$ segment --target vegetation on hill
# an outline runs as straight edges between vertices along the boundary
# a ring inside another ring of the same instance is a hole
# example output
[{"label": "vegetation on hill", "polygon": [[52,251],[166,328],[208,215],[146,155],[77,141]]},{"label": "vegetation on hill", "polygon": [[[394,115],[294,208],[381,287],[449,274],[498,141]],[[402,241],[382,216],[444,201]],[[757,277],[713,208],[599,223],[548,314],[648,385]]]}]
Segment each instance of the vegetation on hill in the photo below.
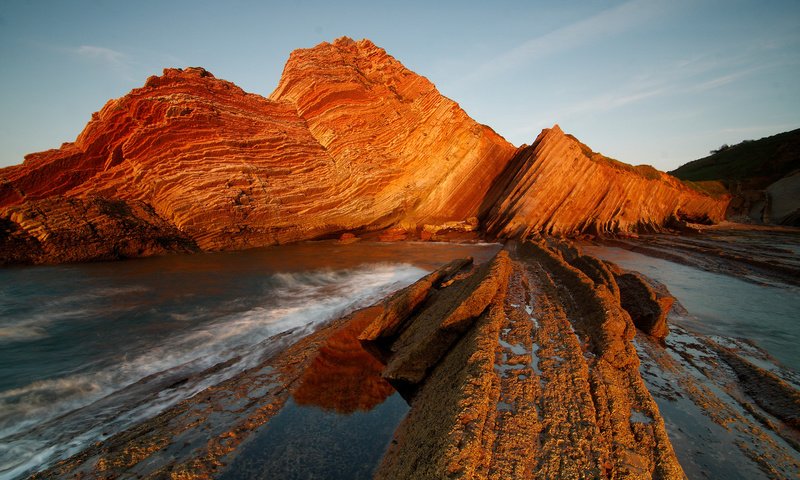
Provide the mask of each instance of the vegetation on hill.
[{"label": "vegetation on hill", "polygon": [[626,171],[647,179],[654,180],[661,180],[661,173],[656,169],[649,165],[642,165],[634,166],[609,157],[603,155],[594,151],[589,147],[581,142],[573,135],[567,134],[565,135],[577,142],[580,146],[583,153],[590,159],[595,162],[605,164],[621,171]]},{"label": "vegetation on hill", "polygon": [[772,183],[800,168],[800,129],[795,130],[756,140],[747,140],[733,146],[723,145],[719,149],[713,150],[709,156],[688,163],[669,173],[685,181],[697,182],[718,180],[730,189],[733,184],[738,184],[743,189],[763,189]]}]

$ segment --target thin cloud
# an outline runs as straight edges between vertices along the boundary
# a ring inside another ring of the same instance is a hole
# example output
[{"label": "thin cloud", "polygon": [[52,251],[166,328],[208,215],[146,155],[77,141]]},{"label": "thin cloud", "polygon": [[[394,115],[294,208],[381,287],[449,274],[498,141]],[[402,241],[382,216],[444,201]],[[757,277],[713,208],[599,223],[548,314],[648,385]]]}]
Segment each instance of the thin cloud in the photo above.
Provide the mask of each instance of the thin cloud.
[{"label": "thin cloud", "polygon": [[593,16],[560,28],[541,36],[531,39],[487,62],[480,66],[465,79],[472,81],[486,79],[530,62],[561,52],[571,50],[590,43],[596,39],[624,32],[658,15],[661,11],[661,6],[650,0],[633,0],[603,11]]},{"label": "thin cloud", "polygon": [[134,65],[132,58],[128,55],[122,52],[105,47],[89,45],[83,45],[76,48],[68,49],[69,53],[100,64],[120,75],[126,79],[132,81],[132,72]]},{"label": "thin cloud", "polygon": [[[742,56],[720,59],[715,55],[709,54],[697,55],[671,63],[662,65],[657,70],[633,77],[624,84],[585,99],[559,105],[556,110],[556,115],[547,118],[545,122],[539,121],[528,123],[510,130],[511,135],[535,133],[543,124],[555,122],[566,122],[590,114],[606,113],[647,100],[670,95],[686,96],[698,94],[730,84],[761,71],[777,66],[777,63],[762,63],[723,74],[719,72],[733,69],[754,61],[758,52],[754,51]],[[763,127],[752,127],[757,131]]]}]

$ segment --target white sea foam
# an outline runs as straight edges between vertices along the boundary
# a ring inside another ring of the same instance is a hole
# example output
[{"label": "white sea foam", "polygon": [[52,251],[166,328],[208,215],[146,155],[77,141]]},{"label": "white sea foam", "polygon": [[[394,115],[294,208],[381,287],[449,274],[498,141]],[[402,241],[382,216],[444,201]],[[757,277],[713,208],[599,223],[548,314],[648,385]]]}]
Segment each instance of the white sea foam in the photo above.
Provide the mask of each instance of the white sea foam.
[{"label": "white sea foam", "polygon": [[47,336],[51,326],[60,322],[83,318],[89,311],[83,306],[98,299],[107,299],[121,295],[146,292],[147,288],[140,286],[129,286],[127,287],[109,287],[97,289],[92,292],[83,293],[61,297],[55,300],[51,299],[32,306],[34,310],[26,315],[25,319],[19,319],[17,315],[7,315],[7,319],[0,315],[0,342],[15,342],[33,340]]},{"label": "white sea foam", "polygon": [[[264,303],[247,310],[222,316],[186,332],[168,337],[147,351],[102,370],[32,383],[23,387],[0,393],[0,479],[15,478],[77,452],[90,443],[102,438],[103,432],[118,431],[144,418],[152,416],[183,399],[257,364],[269,347],[270,337],[290,331],[295,338],[334,318],[375,302],[392,291],[412,283],[427,272],[410,265],[378,264],[352,270],[325,270],[273,275],[272,287],[263,291]],[[231,361],[230,365],[204,377],[196,374],[224,361]],[[189,379],[176,388],[162,388],[170,378]],[[44,328],[32,321],[27,329]]]}]

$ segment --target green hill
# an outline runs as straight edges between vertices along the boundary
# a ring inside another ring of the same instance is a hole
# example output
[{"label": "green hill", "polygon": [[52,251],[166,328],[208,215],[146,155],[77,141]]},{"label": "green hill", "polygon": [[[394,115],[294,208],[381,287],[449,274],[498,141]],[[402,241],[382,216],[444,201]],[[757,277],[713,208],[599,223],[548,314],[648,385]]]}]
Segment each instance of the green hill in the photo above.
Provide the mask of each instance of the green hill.
[{"label": "green hill", "polygon": [[695,182],[719,180],[730,189],[733,184],[739,184],[742,189],[762,189],[800,168],[800,129],[790,131],[757,140],[747,140],[733,146],[724,146],[709,156],[688,163],[668,173],[680,179]]}]

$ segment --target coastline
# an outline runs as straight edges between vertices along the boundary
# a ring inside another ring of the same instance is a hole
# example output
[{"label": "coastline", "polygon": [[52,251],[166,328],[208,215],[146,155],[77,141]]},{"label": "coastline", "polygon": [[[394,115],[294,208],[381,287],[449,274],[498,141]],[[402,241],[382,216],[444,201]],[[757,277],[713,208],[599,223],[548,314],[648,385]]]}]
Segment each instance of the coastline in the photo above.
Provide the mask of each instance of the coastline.
[{"label": "coastline", "polygon": [[[604,271],[604,262],[587,257],[565,242],[553,239],[535,244],[507,244],[507,266],[494,268],[494,273],[474,267],[441,273],[426,289],[415,284],[375,305],[336,320],[272,356],[262,364],[204,392],[33,477],[52,478],[80,473],[92,477],[135,473],[142,476],[205,477],[224,473],[253,435],[257,436],[296,393],[301,379],[337,332],[349,330],[351,337],[399,305],[405,305],[394,321],[412,325],[420,315],[443,324],[436,330],[424,329],[402,341],[396,334],[416,327],[398,327],[383,341],[377,369],[409,400],[410,408],[376,471],[375,478],[533,478],[584,474],[630,478],[678,478],[695,475],[713,466],[751,475],[788,476],[800,466],[798,432],[793,424],[799,403],[791,400],[783,411],[760,401],[754,391],[760,388],[742,372],[758,372],[771,361],[768,354],[748,343],[725,343],[674,324],[682,308],[679,302],[668,310],[670,330],[665,343],[634,328],[630,316],[619,302],[614,269]],[[729,431],[714,441],[741,452],[720,464],[701,448],[702,429]],[[777,368],[769,378],[791,398],[799,392],[797,373]],[[215,434],[204,448],[195,440],[194,449],[176,447],[178,442],[207,435],[209,425]],[[411,348],[412,358],[425,358],[422,369],[392,358]],[[445,320],[468,305],[471,311],[456,323]],[[492,290],[475,297],[485,279],[494,277]],[[397,302],[417,286],[416,304]],[[539,442],[520,441],[533,433]],[[675,440],[689,442],[673,450]],[[248,407],[230,410],[234,404]]]}]

